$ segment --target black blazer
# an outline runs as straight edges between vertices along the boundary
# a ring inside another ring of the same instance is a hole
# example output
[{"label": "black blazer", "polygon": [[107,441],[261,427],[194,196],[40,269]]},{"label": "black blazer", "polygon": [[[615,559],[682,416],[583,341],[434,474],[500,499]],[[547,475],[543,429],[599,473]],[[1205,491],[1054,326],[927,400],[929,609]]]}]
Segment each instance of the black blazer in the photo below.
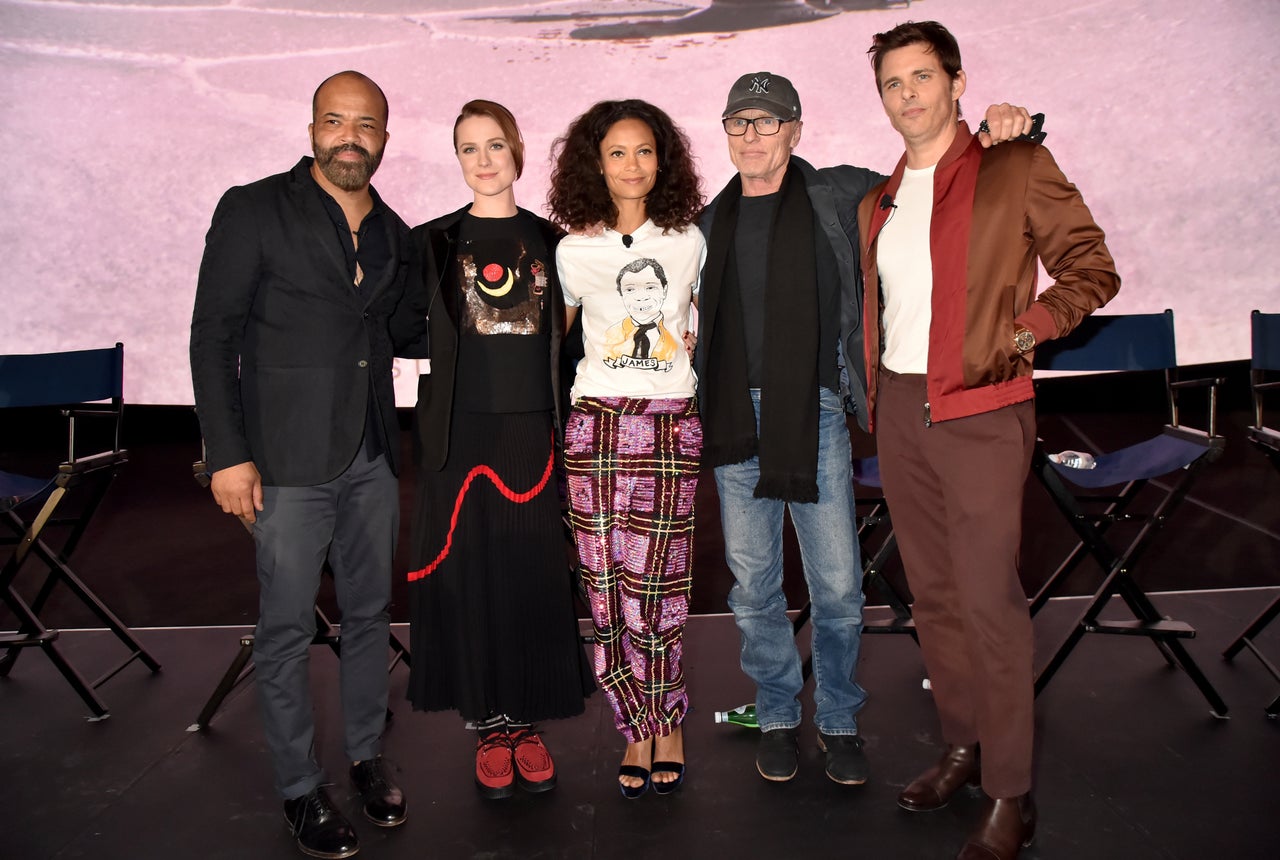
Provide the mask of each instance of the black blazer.
[{"label": "black blazer", "polygon": [[391,249],[390,262],[379,281],[353,287],[339,240],[310,171],[312,159],[305,156],[291,171],[226,191],[213,216],[201,265],[191,331],[190,356],[196,405],[211,471],[252,460],[266,485],[309,486],[333,480],[347,468],[362,445],[372,392],[373,418],[392,468],[396,470],[399,445],[394,399],[389,318],[403,292],[407,268],[407,226],[373,193]]},{"label": "black blazer", "polygon": [[[456,284],[457,246],[462,218],[471,204],[413,229],[410,234],[411,260],[404,300],[391,321],[397,356],[431,358],[431,372],[419,377],[415,427],[415,452],[423,469],[438,472],[447,460],[457,361],[457,289],[441,289],[441,284]],[[555,250],[564,231],[527,210],[519,209],[520,215],[535,222],[548,251],[547,269],[551,324],[549,368],[557,428],[563,428],[563,417],[567,412],[567,386],[561,386],[560,354],[565,332],[565,306],[554,262]]]}]

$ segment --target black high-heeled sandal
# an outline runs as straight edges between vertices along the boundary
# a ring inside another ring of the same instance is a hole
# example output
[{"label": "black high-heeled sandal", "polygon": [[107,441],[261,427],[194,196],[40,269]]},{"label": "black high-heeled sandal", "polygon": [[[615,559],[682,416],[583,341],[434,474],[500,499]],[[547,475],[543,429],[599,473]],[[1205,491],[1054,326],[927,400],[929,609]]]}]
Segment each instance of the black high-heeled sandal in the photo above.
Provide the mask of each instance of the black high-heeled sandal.
[{"label": "black high-heeled sandal", "polygon": [[638,799],[647,792],[651,785],[650,770],[634,765],[624,765],[620,766],[618,771],[619,777],[630,777],[642,779],[643,785],[632,787],[619,782],[619,787],[623,797],[630,800]]},{"label": "black high-heeled sandal", "polygon": [[683,783],[686,768],[684,763],[660,761],[654,761],[651,770],[653,774],[662,773],[673,773],[677,775],[676,779],[668,781],[652,780],[652,788],[656,795],[667,795],[676,791]]}]

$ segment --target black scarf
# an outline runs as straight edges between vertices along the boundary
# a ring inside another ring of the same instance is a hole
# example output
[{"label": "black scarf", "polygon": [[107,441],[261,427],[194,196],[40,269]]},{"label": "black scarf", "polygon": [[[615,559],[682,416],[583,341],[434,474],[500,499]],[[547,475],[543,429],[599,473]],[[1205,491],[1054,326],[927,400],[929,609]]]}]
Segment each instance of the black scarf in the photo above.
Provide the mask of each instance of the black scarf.
[{"label": "black scarf", "polygon": [[735,240],[742,191],[740,177],[733,178],[722,194],[711,227],[709,247],[721,251],[708,259],[703,289],[720,290],[700,347],[707,349],[706,376],[699,387],[710,394],[699,397],[704,434],[703,465],[727,465],[758,456],[760,477],[753,495],[791,502],[818,502],[817,469],[819,398],[818,352],[819,330],[814,214],[799,168],[790,165],[782,182],[780,200],[770,229],[765,294],[765,321],[759,438],[746,375],[746,350]]}]

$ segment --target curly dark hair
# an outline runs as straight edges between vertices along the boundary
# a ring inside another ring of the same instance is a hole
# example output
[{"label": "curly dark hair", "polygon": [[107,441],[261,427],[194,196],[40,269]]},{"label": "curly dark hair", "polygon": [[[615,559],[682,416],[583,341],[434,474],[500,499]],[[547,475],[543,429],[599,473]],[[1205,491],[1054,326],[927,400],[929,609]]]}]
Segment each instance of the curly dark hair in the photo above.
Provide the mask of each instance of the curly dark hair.
[{"label": "curly dark hair", "polygon": [[600,223],[612,227],[616,225],[618,211],[610,196],[600,169],[600,145],[609,129],[620,120],[637,119],[645,123],[654,134],[658,152],[659,171],[654,187],[645,199],[646,215],[664,231],[696,223],[705,203],[700,179],[695,169],[689,138],[664,111],[645,101],[629,99],[599,102],[572,122],[564,135],[556,140],[551,149],[554,159],[548,205],[552,219],[570,230],[581,230]]}]

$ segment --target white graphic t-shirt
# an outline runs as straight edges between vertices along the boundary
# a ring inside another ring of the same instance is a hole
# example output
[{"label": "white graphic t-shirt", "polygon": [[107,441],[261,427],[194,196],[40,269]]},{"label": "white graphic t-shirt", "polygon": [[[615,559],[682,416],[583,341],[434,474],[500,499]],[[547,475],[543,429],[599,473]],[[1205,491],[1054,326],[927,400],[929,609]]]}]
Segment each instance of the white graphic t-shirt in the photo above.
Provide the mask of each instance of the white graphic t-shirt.
[{"label": "white graphic t-shirt", "polygon": [[692,397],[697,383],[684,345],[683,334],[691,329],[690,306],[699,289],[699,278],[706,254],[705,240],[695,225],[665,233],[648,220],[632,234],[629,248],[617,231],[606,229],[598,236],[568,235],[557,247],[557,267],[566,303],[580,308],[585,344],[571,397],[629,397],[659,399]]}]

